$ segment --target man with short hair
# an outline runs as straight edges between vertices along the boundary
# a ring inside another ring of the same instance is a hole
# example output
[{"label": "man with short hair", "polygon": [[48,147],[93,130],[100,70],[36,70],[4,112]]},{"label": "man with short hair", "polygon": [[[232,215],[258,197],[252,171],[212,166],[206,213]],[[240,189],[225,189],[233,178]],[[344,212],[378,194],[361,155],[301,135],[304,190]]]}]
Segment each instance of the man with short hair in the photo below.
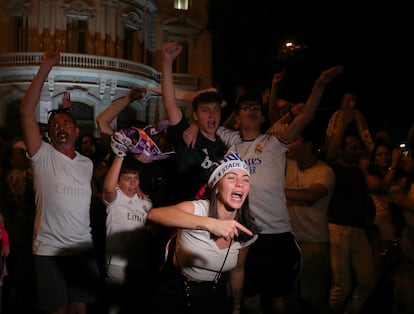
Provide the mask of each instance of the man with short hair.
[{"label": "man with short hair", "polygon": [[292,231],[291,221],[286,205],[285,184],[286,154],[290,143],[298,137],[306,126],[312,122],[326,86],[338,75],[343,71],[343,67],[339,65],[322,72],[315,82],[306,102],[298,114],[288,113],[272,125],[271,129],[274,134],[263,134],[261,129],[265,119],[263,106],[258,96],[244,95],[239,99],[236,109],[236,121],[240,128],[240,132],[220,127],[217,132],[220,137],[227,145],[231,145],[228,151],[239,153],[243,159],[250,167],[251,179],[251,190],[249,194],[249,202],[253,217],[261,230],[257,241],[251,246],[246,261],[246,268],[244,282],[244,309],[246,313],[258,313],[262,311],[270,313],[279,313],[287,311],[287,298],[293,291],[301,270],[301,252],[296,237]]},{"label": "man with short hair", "polygon": [[87,303],[97,301],[100,281],[99,273],[94,251],[90,222],[91,184],[93,165],[91,160],[75,151],[75,144],[80,131],[70,113],[70,109],[64,108],[51,111],[48,121],[48,132],[50,143],[43,142],[35,114],[35,110],[39,100],[44,83],[50,71],[59,61],[61,55],[57,52],[45,52],[43,60],[22,101],[20,108],[20,117],[24,140],[33,169],[36,209],[32,250],[34,255],[35,297],[36,309],[48,313],[68,313],[87,314]]},{"label": "man with short hair", "polygon": [[170,201],[173,203],[193,199],[202,186],[207,183],[212,168],[218,160],[222,158],[227,150],[226,146],[216,135],[216,131],[219,126],[221,118],[221,110],[220,105],[222,100],[218,93],[213,91],[202,92],[194,98],[192,103],[193,107],[192,118],[197,121],[199,131],[194,149],[187,148],[183,138],[184,131],[190,126],[190,121],[185,117],[177,104],[173,80],[172,66],[175,59],[181,52],[182,46],[177,43],[166,43],[162,49],[162,67],[161,86],[163,102],[170,125],[167,132],[170,143],[174,146],[176,153],[175,158],[177,166],[174,173],[169,178],[174,180],[171,185],[173,199]]},{"label": "man with short hair", "polygon": [[286,203],[292,225],[292,229],[299,242],[302,254],[302,268],[296,288],[294,303],[307,313],[330,313],[328,299],[330,288],[330,263],[328,219],[327,213],[330,201],[335,185],[335,176],[333,171],[321,158],[320,153],[321,135],[317,130],[316,123],[312,122],[306,126],[296,140],[292,141],[287,152],[287,159],[285,181],[285,187]]}]

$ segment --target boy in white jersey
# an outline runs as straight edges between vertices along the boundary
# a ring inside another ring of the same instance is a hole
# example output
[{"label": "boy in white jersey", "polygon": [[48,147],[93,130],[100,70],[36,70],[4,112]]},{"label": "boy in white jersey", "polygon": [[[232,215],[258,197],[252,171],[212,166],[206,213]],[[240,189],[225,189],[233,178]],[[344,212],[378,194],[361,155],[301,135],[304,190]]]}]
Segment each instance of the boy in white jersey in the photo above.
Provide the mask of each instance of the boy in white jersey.
[{"label": "boy in white jersey", "polygon": [[134,157],[130,156],[123,157],[115,156],[105,178],[103,190],[103,200],[106,206],[106,262],[108,295],[110,306],[110,313],[118,313],[118,309],[123,313],[133,313],[137,306],[133,295],[139,295],[141,299],[140,305],[142,314],[149,308],[148,302],[151,296],[150,290],[151,280],[151,268],[149,247],[150,241],[150,232],[147,226],[147,214],[152,208],[152,201],[140,190],[139,165]]}]

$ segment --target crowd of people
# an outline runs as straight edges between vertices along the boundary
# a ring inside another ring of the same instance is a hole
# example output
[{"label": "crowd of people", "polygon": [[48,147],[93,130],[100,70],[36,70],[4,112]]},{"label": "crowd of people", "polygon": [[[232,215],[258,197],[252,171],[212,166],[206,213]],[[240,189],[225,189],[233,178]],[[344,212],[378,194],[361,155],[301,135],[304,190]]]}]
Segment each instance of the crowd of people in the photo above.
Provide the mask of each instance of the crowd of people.
[{"label": "crowd of people", "polygon": [[[315,116],[325,90],[345,70],[340,64],[326,69],[316,79],[305,103],[295,104],[278,97],[278,87],[285,73],[275,73],[270,87],[260,95],[249,94],[246,89],[241,90],[232,104],[234,110],[227,118],[222,115],[222,98],[216,88],[183,95],[174,88],[173,63],[183,50],[179,43],[168,42],[161,48],[161,96],[166,116],[152,125],[131,122],[130,126],[117,130],[111,124],[131,102],[143,98],[148,91],[144,88],[134,87],[95,118],[102,138],[81,133],[71,113],[70,93],[64,93],[61,106],[51,111],[48,120],[48,138],[42,138],[35,112],[46,77],[60,59],[59,52],[47,52],[20,105],[22,138],[4,136],[1,167],[0,228],[0,304],[2,313],[151,314],[240,314],[361,314],[379,310],[384,313],[405,314],[414,313],[414,267],[414,161],[412,155],[414,144],[414,129],[408,130],[404,145],[396,145],[389,130],[373,133],[356,103],[356,93],[344,91],[340,105],[322,132]],[[178,103],[178,98],[191,102],[191,112],[182,111]]]}]

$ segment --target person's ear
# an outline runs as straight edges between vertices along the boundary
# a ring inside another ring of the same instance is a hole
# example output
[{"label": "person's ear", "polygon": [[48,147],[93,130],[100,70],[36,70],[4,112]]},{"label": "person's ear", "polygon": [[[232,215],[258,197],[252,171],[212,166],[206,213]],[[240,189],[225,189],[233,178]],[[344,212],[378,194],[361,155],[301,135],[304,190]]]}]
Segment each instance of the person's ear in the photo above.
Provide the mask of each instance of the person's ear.
[{"label": "person's ear", "polygon": [[198,121],[197,113],[195,112],[193,112],[192,115],[194,121]]}]

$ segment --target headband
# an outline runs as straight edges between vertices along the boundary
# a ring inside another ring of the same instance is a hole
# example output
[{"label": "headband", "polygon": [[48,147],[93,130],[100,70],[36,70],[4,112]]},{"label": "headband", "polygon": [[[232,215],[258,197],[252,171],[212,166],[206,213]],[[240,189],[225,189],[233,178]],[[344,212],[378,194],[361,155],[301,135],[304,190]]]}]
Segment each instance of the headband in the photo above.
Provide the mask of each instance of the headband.
[{"label": "headband", "polygon": [[211,188],[215,186],[221,178],[233,169],[239,169],[243,170],[250,176],[249,168],[238,153],[231,153],[218,161],[218,166],[214,170],[210,176],[208,182],[208,186]]}]

